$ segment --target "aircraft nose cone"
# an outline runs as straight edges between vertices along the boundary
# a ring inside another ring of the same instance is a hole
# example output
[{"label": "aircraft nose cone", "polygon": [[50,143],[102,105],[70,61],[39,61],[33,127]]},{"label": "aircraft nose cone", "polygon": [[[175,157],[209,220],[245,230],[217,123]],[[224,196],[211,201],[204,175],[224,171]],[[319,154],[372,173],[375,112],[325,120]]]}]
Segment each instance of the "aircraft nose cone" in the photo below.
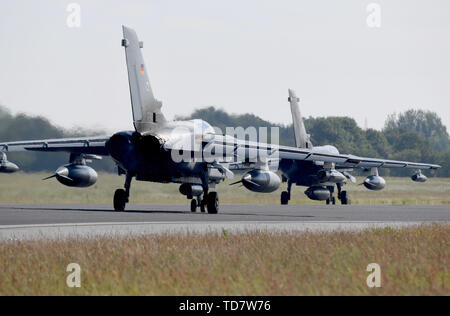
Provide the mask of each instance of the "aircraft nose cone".
[{"label": "aircraft nose cone", "polygon": [[61,167],[57,169],[55,173],[59,176],[67,177],[69,174],[69,170],[65,167]]},{"label": "aircraft nose cone", "polygon": [[13,173],[19,171],[20,169],[17,165],[8,161],[4,162],[6,161],[0,163],[0,172],[3,173]]},{"label": "aircraft nose cone", "polygon": [[10,163],[10,167],[13,172],[19,171],[20,169],[16,164],[12,163]]},{"label": "aircraft nose cone", "polygon": [[252,180],[252,176],[249,174],[245,174],[247,175],[243,176],[242,180],[244,181],[251,182]]}]

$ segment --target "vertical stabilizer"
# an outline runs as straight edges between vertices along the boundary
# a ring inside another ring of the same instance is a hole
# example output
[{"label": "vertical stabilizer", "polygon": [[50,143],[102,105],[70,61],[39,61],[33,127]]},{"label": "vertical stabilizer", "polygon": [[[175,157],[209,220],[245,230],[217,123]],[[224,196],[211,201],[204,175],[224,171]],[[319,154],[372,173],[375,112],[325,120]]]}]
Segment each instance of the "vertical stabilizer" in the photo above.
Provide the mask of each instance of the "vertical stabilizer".
[{"label": "vertical stabilizer", "polygon": [[139,41],[136,33],[133,29],[123,26],[123,36],[122,45],[125,49],[130,92],[133,114],[133,120],[136,131],[142,134],[151,133],[155,131],[166,121],[161,111],[162,103],[154,98],[148,75],[148,70],[145,65],[142,54],[143,43]]},{"label": "vertical stabilizer", "polygon": [[295,136],[296,147],[301,148],[313,148],[310,138],[309,134],[307,134],[302,115],[299,108],[299,103],[298,105],[299,100],[293,90],[289,89],[289,96],[288,100],[290,103],[293,121],[294,132]]}]

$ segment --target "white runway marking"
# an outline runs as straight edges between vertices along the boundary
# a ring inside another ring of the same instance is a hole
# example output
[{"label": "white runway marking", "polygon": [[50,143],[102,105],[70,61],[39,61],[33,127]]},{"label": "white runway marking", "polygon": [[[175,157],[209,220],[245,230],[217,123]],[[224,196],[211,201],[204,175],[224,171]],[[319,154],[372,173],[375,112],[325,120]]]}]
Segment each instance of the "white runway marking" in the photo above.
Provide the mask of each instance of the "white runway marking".
[{"label": "white runway marking", "polygon": [[[86,238],[103,236],[106,237],[115,237],[129,235],[162,234],[197,233],[221,233],[225,230],[230,233],[236,233],[250,231],[284,232],[307,231],[322,232],[339,231],[358,231],[366,229],[381,228],[390,227],[394,229],[433,223],[433,222],[356,222],[333,221],[307,222],[269,222],[247,221],[245,222],[133,222],[92,223],[70,224],[49,224],[27,225],[4,225],[0,226],[0,241],[15,240],[55,239],[66,238]],[[441,224],[449,224],[449,222],[438,222]]]}]

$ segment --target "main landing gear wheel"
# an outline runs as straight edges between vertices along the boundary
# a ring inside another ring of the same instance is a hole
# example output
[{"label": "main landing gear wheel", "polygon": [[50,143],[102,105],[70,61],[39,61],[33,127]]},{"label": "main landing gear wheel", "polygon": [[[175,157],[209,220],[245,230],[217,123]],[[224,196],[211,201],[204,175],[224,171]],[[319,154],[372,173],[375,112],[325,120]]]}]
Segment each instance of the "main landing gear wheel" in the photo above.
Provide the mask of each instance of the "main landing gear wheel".
[{"label": "main landing gear wheel", "polygon": [[200,204],[200,211],[203,213],[207,212],[206,211],[206,201],[203,199]]},{"label": "main landing gear wheel", "polygon": [[115,211],[124,211],[125,209],[126,204],[129,202],[130,188],[133,175],[129,173],[126,174],[126,179],[124,187],[124,189],[117,189],[115,192],[113,202]]},{"label": "main landing gear wheel", "polygon": [[209,192],[207,196],[207,210],[209,214],[217,214],[219,210],[219,204],[218,193],[216,192]]},{"label": "main landing gear wheel", "polygon": [[118,189],[115,191],[113,205],[114,203],[114,209],[117,211],[123,211],[125,210],[125,206],[128,200],[128,198],[125,190],[123,189]]},{"label": "main landing gear wheel", "polygon": [[350,199],[348,195],[347,191],[342,191],[340,196],[342,205],[350,205],[351,203]]},{"label": "main landing gear wheel", "polygon": [[196,212],[197,208],[198,204],[197,206],[197,201],[196,199],[192,199],[191,202],[191,207],[190,205],[191,212]]},{"label": "main landing gear wheel", "polygon": [[288,205],[289,199],[289,193],[287,191],[283,191],[281,194],[281,205]]}]

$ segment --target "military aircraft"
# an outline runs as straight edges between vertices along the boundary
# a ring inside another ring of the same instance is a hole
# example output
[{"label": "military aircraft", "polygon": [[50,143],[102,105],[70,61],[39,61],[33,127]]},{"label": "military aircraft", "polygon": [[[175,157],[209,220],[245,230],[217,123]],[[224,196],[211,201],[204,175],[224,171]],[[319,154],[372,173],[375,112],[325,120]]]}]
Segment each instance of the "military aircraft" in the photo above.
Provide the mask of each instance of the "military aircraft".
[{"label": "military aircraft", "polygon": [[[435,165],[390,161],[365,158],[349,155],[340,155],[337,151],[327,147],[323,150],[306,146],[291,147],[252,141],[218,133],[210,124],[201,120],[179,121],[167,121],[162,112],[162,103],[154,97],[142,53],[143,44],[133,29],[123,26],[123,34],[122,45],[125,49],[134,127],[134,131],[118,132],[111,136],[37,140],[0,143],[1,162],[0,172],[15,172],[19,168],[14,164],[7,161],[6,153],[16,151],[69,152],[69,163],[57,169],[54,174],[45,179],[55,178],[64,185],[72,187],[88,187],[96,183],[98,176],[95,170],[86,164],[94,159],[100,159],[104,156],[110,156],[117,165],[119,175],[125,175],[124,188],[115,190],[113,202],[115,211],[124,211],[129,200],[131,180],[180,184],[179,192],[191,200],[191,211],[195,212],[199,207],[202,212],[216,214],[219,210],[219,193],[209,190],[227,178],[232,179],[234,175],[229,166],[243,165],[244,174],[238,183],[255,192],[273,192],[280,187],[281,180],[276,171],[280,167],[284,175],[290,175],[291,180],[302,171],[303,166],[309,166],[310,173],[324,171],[331,184],[336,166],[349,168],[360,167],[366,168],[389,167],[411,167],[417,169],[434,169],[440,167]],[[310,181],[312,196],[322,198],[324,188]],[[371,178],[370,185],[377,185],[378,178]]]},{"label": "military aircraft", "polygon": [[[348,156],[349,159],[342,163],[337,161],[299,160],[282,160],[279,167],[282,174],[283,182],[287,182],[287,191],[281,192],[281,204],[286,206],[291,197],[291,192],[292,184],[308,187],[305,193],[312,200],[324,201],[328,204],[336,204],[336,198],[334,194],[335,185],[338,191],[337,197],[343,205],[350,204],[351,202],[347,191],[342,190],[343,186],[350,180],[355,183],[356,178],[349,173],[356,168],[361,168],[370,175],[362,183],[367,189],[376,191],[384,189],[386,185],[386,181],[379,175],[378,168],[412,168],[417,170],[410,179],[416,182],[423,182],[427,181],[427,177],[420,171],[423,169],[436,169],[441,166],[435,165],[418,164],[406,162],[373,159]],[[314,147],[306,130],[299,106],[299,99],[293,90],[289,89],[289,95],[288,100],[290,104],[292,116],[296,147],[311,150],[312,155],[329,155],[333,156],[340,154],[336,147],[330,145]]]}]

